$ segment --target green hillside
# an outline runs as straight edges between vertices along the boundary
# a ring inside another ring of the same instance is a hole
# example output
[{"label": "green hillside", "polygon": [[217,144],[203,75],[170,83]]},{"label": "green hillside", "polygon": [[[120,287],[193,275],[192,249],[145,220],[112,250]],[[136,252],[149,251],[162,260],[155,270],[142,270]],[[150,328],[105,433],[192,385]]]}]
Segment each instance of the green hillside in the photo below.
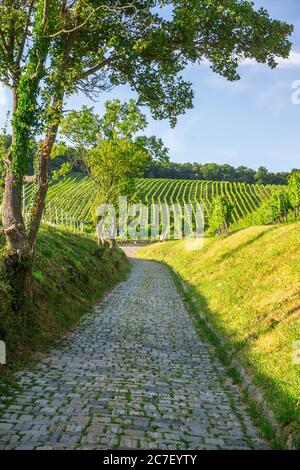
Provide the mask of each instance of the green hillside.
[{"label": "green hillside", "polygon": [[[233,218],[235,222],[253,212],[265,201],[269,198],[274,191],[283,186],[271,185],[266,185],[210,181],[161,179],[150,179],[142,178],[137,180],[137,200],[144,203],[173,204],[177,203],[183,206],[188,203],[196,205],[203,204],[207,215],[208,214],[214,197],[221,194],[227,196],[234,206]],[[50,186],[47,198],[47,211],[50,203],[51,218],[60,220],[67,216],[75,220],[87,223],[92,221],[92,212],[95,200],[96,188],[94,183],[85,176],[79,173],[74,173],[69,176]],[[33,187],[27,184],[26,191],[27,201],[29,201]]]}]

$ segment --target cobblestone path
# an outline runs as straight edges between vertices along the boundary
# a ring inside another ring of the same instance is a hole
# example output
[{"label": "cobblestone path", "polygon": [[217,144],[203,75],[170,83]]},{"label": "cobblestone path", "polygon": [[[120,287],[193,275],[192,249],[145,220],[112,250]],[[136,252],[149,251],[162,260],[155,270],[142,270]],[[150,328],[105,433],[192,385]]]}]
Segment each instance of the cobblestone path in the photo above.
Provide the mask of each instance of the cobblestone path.
[{"label": "cobblestone path", "polygon": [[241,401],[238,390],[232,385],[211,346],[200,340],[169,272],[165,266],[151,261],[133,260],[133,270],[129,279],[115,288],[79,325],[66,339],[31,371],[22,371],[17,374],[17,380],[21,387],[16,397],[7,405],[8,396],[1,398],[0,405],[4,412],[0,419],[0,449],[177,449],[232,449],[265,448],[266,444],[259,437]]}]

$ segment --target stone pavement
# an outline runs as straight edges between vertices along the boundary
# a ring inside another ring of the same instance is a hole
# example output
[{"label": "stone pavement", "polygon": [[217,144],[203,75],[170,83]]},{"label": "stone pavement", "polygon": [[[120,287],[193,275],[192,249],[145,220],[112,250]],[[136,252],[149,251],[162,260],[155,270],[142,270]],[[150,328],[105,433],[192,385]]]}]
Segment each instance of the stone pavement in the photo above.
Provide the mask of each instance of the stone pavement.
[{"label": "stone pavement", "polygon": [[115,288],[95,309],[82,320],[77,328],[31,371],[22,371],[17,374],[17,381],[21,388],[14,399],[8,402],[9,396],[0,398],[0,407],[4,411],[0,419],[0,449],[181,449],[230,449],[267,448],[266,444],[260,437],[242,403],[238,389],[233,386],[212,347],[199,339],[182,299],[175,286],[171,275],[166,267],[153,261],[133,260],[133,270],[129,279]]}]

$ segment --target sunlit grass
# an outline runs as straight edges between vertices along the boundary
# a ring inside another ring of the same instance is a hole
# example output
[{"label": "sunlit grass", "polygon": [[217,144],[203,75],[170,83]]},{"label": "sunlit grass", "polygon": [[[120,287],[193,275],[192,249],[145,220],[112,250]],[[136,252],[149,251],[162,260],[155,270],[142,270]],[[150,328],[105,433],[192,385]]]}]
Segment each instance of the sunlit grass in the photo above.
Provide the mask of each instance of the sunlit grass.
[{"label": "sunlit grass", "polygon": [[186,241],[160,243],[144,249],[140,255],[169,263],[190,286],[196,299],[198,307],[204,312],[226,341],[236,352],[238,358],[250,371],[255,381],[259,384],[277,417],[288,432],[300,433],[300,366],[292,362],[292,348],[293,342],[300,339],[300,222],[288,225],[278,226],[251,227],[223,238],[210,238],[206,240],[204,246],[197,251],[186,250]]}]

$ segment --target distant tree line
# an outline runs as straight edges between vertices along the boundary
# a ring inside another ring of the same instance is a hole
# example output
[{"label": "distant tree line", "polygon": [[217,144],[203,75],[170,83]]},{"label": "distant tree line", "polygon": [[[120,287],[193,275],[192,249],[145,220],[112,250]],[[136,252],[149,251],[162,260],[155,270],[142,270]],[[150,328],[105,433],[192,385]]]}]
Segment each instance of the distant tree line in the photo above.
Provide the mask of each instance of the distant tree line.
[{"label": "distant tree line", "polygon": [[[204,180],[225,181],[249,183],[270,184],[287,184],[290,173],[288,172],[280,172],[276,173],[270,172],[264,167],[262,166],[256,170],[243,166],[235,168],[228,164],[206,163],[176,163],[168,161],[163,162],[152,162],[150,166],[145,173],[145,177],[154,178],[160,178],[194,180]],[[294,169],[291,173],[299,170]]]},{"label": "distant tree line", "polygon": [[[228,164],[206,163],[175,163],[170,161],[168,154],[162,155],[160,154],[158,159],[152,159],[144,173],[144,177],[149,178],[165,178],[170,179],[193,180],[228,181],[255,184],[266,184],[287,185],[290,174],[300,171],[294,168],[291,172],[271,172],[262,165],[256,170],[244,166],[240,166],[236,168]],[[58,170],[65,161],[73,160],[74,171],[85,171],[80,161],[74,164],[74,149],[70,147],[65,154],[60,155],[50,162],[50,170]]]},{"label": "distant tree line", "polygon": [[[240,166],[236,168],[228,164],[206,163],[179,163],[171,162],[168,154],[168,150],[163,145],[162,141],[158,139],[158,143],[157,158],[153,158],[144,173],[144,177],[149,178],[159,178],[192,180],[228,181],[255,184],[278,184],[287,185],[290,174],[300,171],[294,168],[291,172],[271,172],[262,165],[256,170],[244,166]],[[80,159],[74,159],[75,149],[71,146],[66,146],[62,152],[49,162],[50,172],[57,171],[67,162],[72,162],[73,171],[85,172],[85,168]],[[0,135],[0,147],[9,147],[11,143],[11,135]],[[35,149],[34,147],[30,153],[29,159],[28,174],[32,176],[34,166],[33,161],[33,157]],[[38,144],[32,144],[36,147]],[[152,152],[155,153],[155,147]]]}]

